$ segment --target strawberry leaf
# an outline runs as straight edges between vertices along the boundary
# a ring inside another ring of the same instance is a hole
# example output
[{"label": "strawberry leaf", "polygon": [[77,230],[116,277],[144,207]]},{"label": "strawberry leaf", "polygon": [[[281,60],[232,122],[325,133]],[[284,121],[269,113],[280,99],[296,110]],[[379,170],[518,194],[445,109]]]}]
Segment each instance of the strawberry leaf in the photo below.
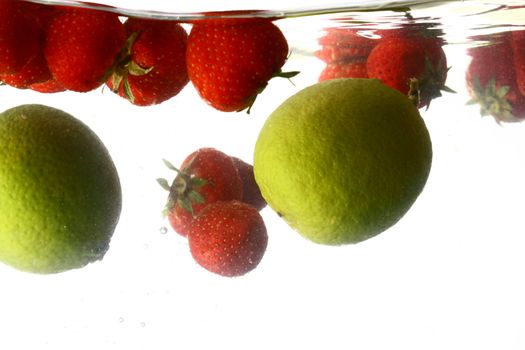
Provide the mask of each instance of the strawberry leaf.
[{"label": "strawberry leaf", "polygon": [[194,211],[192,206],[190,202],[185,200],[177,199],[177,205],[178,205],[183,209],[189,212],[193,215],[194,215]]},{"label": "strawberry leaf", "polygon": [[124,93],[127,99],[133,103],[135,101],[130,84],[128,79],[126,77],[123,82],[123,87]]},{"label": "strawberry leaf", "polygon": [[170,191],[170,186],[167,180],[163,178],[158,178],[157,181],[160,186],[164,189],[168,191]]},{"label": "strawberry leaf", "polygon": [[180,173],[179,169],[172,164],[172,163],[165,159],[163,159],[163,161],[166,167],[171,170],[176,171],[178,173]]},{"label": "strawberry leaf", "polygon": [[130,75],[137,76],[142,76],[147,74],[151,72],[154,68],[155,67],[144,68],[142,67],[134,61],[131,61],[128,66],[128,70]]},{"label": "strawberry leaf", "polygon": [[190,191],[188,195],[189,198],[191,203],[204,203],[205,201],[204,197],[198,192],[196,191]]}]

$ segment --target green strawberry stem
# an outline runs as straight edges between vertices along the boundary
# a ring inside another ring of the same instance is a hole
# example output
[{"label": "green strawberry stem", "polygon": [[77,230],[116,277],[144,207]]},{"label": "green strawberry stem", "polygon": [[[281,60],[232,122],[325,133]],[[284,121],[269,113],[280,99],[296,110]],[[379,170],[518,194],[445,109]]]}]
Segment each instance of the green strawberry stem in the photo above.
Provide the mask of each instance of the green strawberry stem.
[{"label": "green strawberry stem", "polygon": [[163,178],[156,178],[157,182],[161,187],[167,191],[170,191],[170,186],[167,180]]},{"label": "green strawberry stem", "polygon": [[413,103],[416,108],[419,106],[420,102],[421,99],[420,94],[419,82],[417,78],[410,78],[409,81],[409,86],[408,96],[409,100]]},{"label": "green strawberry stem", "polygon": [[[266,83],[265,85],[258,89],[255,94],[250,97],[247,101],[246,106],[236,111],[239,112],[246,110],[246,114],[250,114],[251,110],[252,107],[258,95],[263,92],[267,85]],[[284,72],[280,70],[273,75],[272,75],[271,79],[276,77],[290,79],[294,77],[300,73],[301,72],[297,71]]]},{"label": "green strawberry stem", "polygon": [[297,71],[284,72],[280,70],[275,74],[271,77],[279,77],[289,79],[294,77],[300,73],[301,72]]},{"label": "green strawberry stem", "polygon": [[156,179],[160,186],[169,192],[168,201],[166,205],[165,212],[169,212],[177,205],[194,215],[193,204],[203,203],[205,200],[203,196],[199,193],[198,189],[209,183],[204,179],[196,177],[188,173],[187,170],[193,162],[194,158],[193,157],[183,169],[179,169],[170,162],[164,159],[163,161],[167,168],[177,172],[177,175],[171,185],[163,178]]},{"label": "green strawberry stem", "polygon": [[142,76],[151,72],[155,68],[153,67],[144,68],[132,60],[132,50],[133,46],[140,34],[140,32],[133,32],[128,38],[123,48],[119,54],[113,66],[109,71],[109,74],[106,80],[111,76],[112,86],[112,92],[118,93],[122,85],[125,97],[133,103],[135,99],[128,79],[129,75],[136,76]]},{"label": "green strawberry stem", "polygon": [[481,117],[491,115],[497,119],[498,123],[501,121],[510,122],[520,120],[514,116],[512,106],[508,99],[508,94],[510,90],[510,86],[497,86],[496,79],[492,78],[488,81],[486,85],[482,86],[478,78],[474,76],[472,90],[472,99],[467,102],[468,105],[479,104]]}]

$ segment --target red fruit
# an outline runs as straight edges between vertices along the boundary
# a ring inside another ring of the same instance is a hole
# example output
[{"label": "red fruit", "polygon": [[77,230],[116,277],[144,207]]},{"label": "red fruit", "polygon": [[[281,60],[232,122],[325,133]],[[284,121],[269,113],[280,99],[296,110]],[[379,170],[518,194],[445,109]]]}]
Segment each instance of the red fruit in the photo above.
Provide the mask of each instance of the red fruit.
[{"label": "red fruit", "polygon": [[466,78],[467,88],[472,98],[469,104],[479,104],[480,108],[480,113],[482,116],[489,115],[493,116],[498,122],[514,122],[523,120],[525,117],[525,96],[520,93],[516,79],[516,71],[513,64],[508,64],[513,61],[512,56],[513,54],[510,42],[509,32],[497,36],[487,37],[489,44],[482,46],[469,49],[469,54],[472,58],[466,73]]},{"label": "red fruit", "polygon": [[316,56],[323,61],[327,63],[336,63],[359,60],[366,60],[371,50],[376,44],[377,40],[366,37],[361,34],[362,30],[358,28],[330,28],[325,30],[326,34],[318,40],[319,44],[321,45],[321,49],[316,52]]},{"label": "red fruit", "polygon": [[44,82],[52,78],[51,72],[49,70],[42,50],[34,56],[33,56],[25,66],[21,70],[16,73],[10,74],[0,75],[0,80],[9,85],[17,88],[24,89],[33,84]]},{"label": "red fruit", "polygon": [[259,211],[263,209],[267,204],[263,197],[257,184],[255,180],[253,166],[236,157],[232,157],[234,163],[239,173],[243,188],[241,201],[253,206]]},{"label": "red fruit", "polygon": [[56,93],[66,91],[62,84],[57,81],[53,78],[51,78],[51,79],[44,82],[38,83],[33,84],[29,86],[30,89],[41,93]]},{"label": "red fruit", "polygon": [[128,46],[121,58],[114,73],[107,83],[110,88],[121,96],[130,100],[133,104],[143,106],[158,104],[176,96],[188,82],[188,78],[186,66],[186,51],[187,33],[181,25],[173,21],[155,20],[130,18],[124,24],[128,38]]},{"label": "red fruit", "polygon": [[243,275],[256,268],[262,259],[267,247],[268,240],[267,231],[262,217],[255,208],[245,203],[237,201],[215,202],[205,207],[196,218],[188,235],[188,240],[191,253],[196,262],[207,270],[220,275],[231,277]]},{"label": "red fruit", "polygon": [[513,61],[516,73],[516,79],[518,88],[522,95],[525,95],[525,30],[521,30],[517,31],[513,31],[511,34],[511,42],[513,53]]},{"label": "red fruit", "polygon": [[411,94],[411,81],[416,78],[419,86],[419,107],[429,106],[431,100],[442,95],[440,90],[452,91],[445,86],[448,70],[446,57],[440,41],[435,39],[421,36],[408,36],[404,37],[391,37],[383,39],[371,52],[367,61],[367,70],[369,78],[378,78],[385,84],[407,95]]},{"label": "red fruit", "polygon": [[203,20],[195,23],[189,35],[187,49],[187,57],[188,74],[190,79],[200,96],[213,107],[222,111],[238,111],[251,107],[256,97],[266,86],[269,80],[275,76],[292,76],[281,72],[281,68],[285,63],[288,53],[288,45],[282,31],[269,20],[264,19],[238,20]]},{"label": "red fruit", "polygon": [[319,81],[341,78],[368,78],[366,60],[353,60],[355,61],[340,62],[328,63],[321,73],[319,79]]},{"label": "red fruit", "polygon": [[25,1],[17,1],[17,5],[20,11],[23,11],[26,15],[39,22],[43,27],[47,27],[52,19],[57,15],[60,10],[60,7],[51,5],[45,5],[37,3],[32,3]]},{"label": "red fruit", "polygon": [[182,164],[180,170],[170,166],[179,173],[168,188],[170,192],[167,205],[168,219],[174,230],[182,236],[186,236],[190,225],[194,218],[206,205],[218,201],[241,200],[243,187],[238,171],[231,157],[213,148],[201,148],[188,156]]},{"label": "red fruit", "polygon": [[34,3],[22,2],[13,2],[15,10],[16,9],[30,20],[35,31],[33,35],[37,35],[37,41],[34,46],[30,58],[17,72],[8,74],[0,74],[0,79],[5,83],[14,87],[23,89],[27,88],[32,84],[43,82],[52,78],[51,72],[49,71],[44,53],[44,47],[46,34],[49,23],[56,14],[58,10],[54,7]]},{"label": "red fruit", "polygon": [[39,22],[20,9],[21,2],[13,0],[2,0],[0,3],[0,74],[14,74],[21,70],[27,63],[38,49],[40,45],[42,34],[42,28]]},{"label": "red fruit", "polygon": [[69,90],[81,92],[86,92],[96,88],[106,81],[110,74],[116,59],[125,42],[124,28],[116,14],[97,10],[73,8],[62,10],[52,21],[49,27],[46,41],[45,54],[49,68],[56,80]]},{"label": "red fruit", "polygon": [[366,60],[372,49],[379,43],[388,38],[427,37],[432,37],[437,41],[436,33],[430,31],[428,24],[410,22],[399,27],[387,29],[368,28],[358,27],[335,27],[325,29],[325,35],[321,37],[318,41],[321,46],[320,50],[315,53],[317,57],[327,63],[336,63],[360,60]]}]

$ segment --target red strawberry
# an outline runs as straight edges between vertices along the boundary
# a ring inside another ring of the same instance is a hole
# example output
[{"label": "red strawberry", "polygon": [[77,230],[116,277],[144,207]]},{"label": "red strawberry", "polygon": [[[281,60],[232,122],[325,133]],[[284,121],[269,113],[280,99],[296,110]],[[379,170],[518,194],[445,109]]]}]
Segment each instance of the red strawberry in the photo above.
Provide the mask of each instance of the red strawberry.
[{"label": "red strawberry", "polygon": [[446,57],[440,40],[421,36],[407,36],[405,37],[393,37],[384,39],[371,51],[367,61],[367,70],[369,78],[378,78],[385,84],[407,95],[411,94],[411,83],[416,79],[419,86],[419,107],[429,106],[431,100],[442,95],[441,91],[451,91],[445,84],[448,69]]},{"label": "red strawberry", "polygon": [[196,262],[207,270],[220,275],[231,277],[244,275],[256,268],[262,259],[267,247],[268,240],[267,231],[262,217],[255,208],[245,203],[237,201],[229,201],[227,202],[215,202],[205,207],[196,218],[188,235],[188,240],[191,253]]},{"label": "red strawberry", "polygon": [[112,69],[116,59],[125,42],[124,28],[117,15],[113,13],[89,9],[71,8],[62,10],[52,21],[48,30],[45,53],[49,68],[56,80],[69,90],[81,92],[86,92],[96,88],[106,81]]},{"label": "red strawberry", "polygon": [[496,35],[479,39],[484,39],[490,41],[487,45],[471,48],[468,52],[472,59],[466,73],[466,78],[467,88],[472,99],[468,104],[479,104],[480,108],[480,112],[482,116],[491,115],[499,122],[510,122],[521,121],[525,116],[525,96],[520,93],[516,79],[516,72],[513,65],[508,63],[512,61],[512,48],[510,44],[510,37],[508,32]]},{"label": "red strawberry", "polygon": [[22,2],[15,2],[14,7],[30,19],[38,33],[38,42],[33,48],[33,52],[25,65],[21,69],[14,73],[8,74],[0,74],[0,80],[7,84],[17,88],[28,88],[31,84],[43,82],[53,78],[49,70],[44,53],[44,46],[47,29],[52,19],[58,12],[57,8],[34,3]]},{"label": "red strawberry", "polygon": [[399,27],[385,29],[354,27],[335,27],[325,29],[325,35],[318,40],[321,46],[320,50],[315,53],[317,57],[327,63],[335,63],[359,60],[366,60],[372,49],[382,41],[388,38],[405,37],[403,38],[412,37],[431,36],[435,37],[435,33],[430,32],[427,24],[422,24],[410,22]]},{"label": "red strawberry", "polygon": [[516,73],[516,77],[518,88],[522,95],[525,95],[525,30],[521,30],[517,31],[513,31],[511,34],[511,42],[513,53],[513,61]]},{"label": "red strawberry", "polygon": [[241,200],[243,187],[238,171],[231,157],[213,148],[201,148],[188,156],[182,163],[180,170],[167,163],[170,168],[179,172],[170,186],[165,180],[159,179],[159,183],[170,192],[166,208],[168,212],[168,220],[175,231],[183,236],[187,235],[189,226],[195,217],[206,205],[218,201]]},{"label": "red strawberry", "polygon": [[121,58],[114,73],[107,83],[110,88],[121,96],[130,100],[133,104],[142,106],[158,104],[167,100],[178,94],[188,82],[188,78],[186,66],[186,51],[187,33],[181,25],[173,21],[156,20],[129,18],[124,24],[128,38],[128,46]]},{"label": "red strawberry", "polygon": [[24,0],[22,1],[17,1],[17,5],[20,11],[23,11],[26,15],[39,22],[43,27],[47,27],[52,19],[57,15],[60,10],[60,6],[49,5],[45,5],[37,3],[32,3]]},{"label": "red strawberry", "polygon": [[353,60],[355,61],[340,62],[328,63],[321,73],[319,79],[319,81],[341,78],[368,78],[366,60]]},{"label": "red strawberry", "polygon": [[26,65],[21,70],[16,73],[10,74],[0,75],[0,80],[9,85],[18,88],[24,89],[33,84],[44,82],[52,78],[51,72],[49,70],[42,50],[30,59]]},{"label": "red strawberry", "polygon": [[2,0],[0,3],[0,74],[11,74],[16,73],[21,70],[38,50],[41,41],[42,29],[38,21],[27,14],[20,7],[21,2],[14,0]]},{"label": "red strawberry", "polygon": [[257,184],[255,180],[253,166],[236,157],[232,157],[235,165],[239,173],[241,181],[243,185],[242,198],[241,197],[242,202],[246,203],[253,206],[258,210],[262,210],[267,204],[263,197]]},{"label": "red strawberry", "polygon": [[38,83],[33,84],[29,86],[30,89],[41,93],[56,93],[66,91],[62,84],[57,81],[53,78],[50,79],[44,82]]},{"label": "red strawberry", "polygon": [[288,44],[283,34],[277,26],[267,19],[236,20],[232,19],[203,20],[195,22],[189,35],[187,50],[187,57],[188,74],[190,79],[200,96],[213,107],[222,111],[238,111],[251,107],[256,97],[266,86],[269,80],[275,76],[293,76],[280,71],[285,62],[288,54]]},{"label": "red strawberry", "polygon": [[318,40],[319,44],[321,45],[321,49],[316,52],[316,56],[323,61],[327,63],[335,63],[359,60],[366,60],[370,52],[375,45],[377,41],[366,36],[362,35],[362,29],[358,28],[344,28],[337,27],[335,28],[329,28],[325,30],[325,35]]}]

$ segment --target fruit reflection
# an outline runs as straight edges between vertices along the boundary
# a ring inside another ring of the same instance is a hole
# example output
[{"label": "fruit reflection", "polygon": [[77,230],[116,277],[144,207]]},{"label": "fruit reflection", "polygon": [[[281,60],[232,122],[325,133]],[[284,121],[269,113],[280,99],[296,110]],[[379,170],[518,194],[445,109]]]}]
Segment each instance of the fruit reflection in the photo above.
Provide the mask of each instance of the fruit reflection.
[{"label": "fruit reflection", "polygon": [[481,116],[492,116],[498,122],[519,122],[525,119],[525,82],[524,78],[525,54],[525,30],[513,31],[481,36],[477,36],[471,39],[479,41],[480,45],[467,50],[471,60],[466,73],[466,82],[468,91],[471,97],[469,103],[478,105]]},{"label": "fruit reflection", "polygon": [[410,22],[397,28],[385,29],[370,29],[355,27],[339,27],[326,29],[326,34],[318,40],[321,48],[315,55],[327,64],[319,77],[320,81],[338,78],[377,78],[387,85],[409,96],[418,96],[418,107],[428,107],[432,99],[442,96],[441,91],[454,92],[445,85],[448,70],[446,56],[443,50],[444,41],[441,37],[441,32],[426,24]]}]

